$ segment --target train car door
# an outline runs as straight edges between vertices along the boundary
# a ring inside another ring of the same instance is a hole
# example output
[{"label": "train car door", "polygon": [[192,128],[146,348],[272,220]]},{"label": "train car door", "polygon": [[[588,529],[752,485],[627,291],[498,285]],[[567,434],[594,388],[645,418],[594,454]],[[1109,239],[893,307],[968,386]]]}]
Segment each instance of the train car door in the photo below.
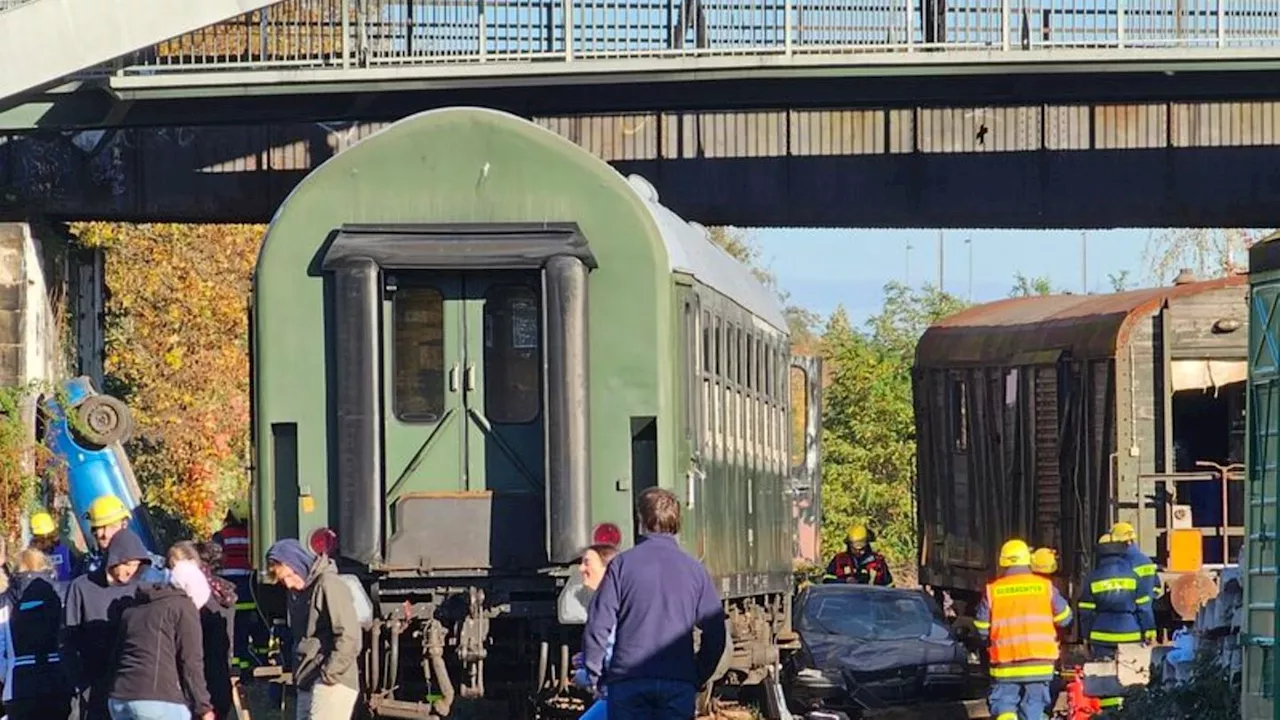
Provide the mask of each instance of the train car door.
[{"label": "train car door", "polygon": [[[384,451],[390,533],[409,531],[420,538],[417,544],[437,547],[413,551],[434,567],[489,565],[509,568],[535,566],[545,558],[544,521],[541,280],[538,272],[508,271],[402,272],[387,278],[388,297],[384,306],[384,390],[385,400]],[[488,552],[447,553],[439,548],[440,532],[396,527],[396,503],[428,500],[445,512],[442,501],[459,503],[450,518],[483,535]]]}]

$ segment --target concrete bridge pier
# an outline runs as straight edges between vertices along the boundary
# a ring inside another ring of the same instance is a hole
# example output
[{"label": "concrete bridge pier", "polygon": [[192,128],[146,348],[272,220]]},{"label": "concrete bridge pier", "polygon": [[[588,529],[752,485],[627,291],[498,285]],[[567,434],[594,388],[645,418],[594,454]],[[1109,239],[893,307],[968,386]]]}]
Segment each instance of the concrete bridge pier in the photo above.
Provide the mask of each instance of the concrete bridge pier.
[{"label": "concrete bridge pier", "polygon": [[64,225],[31,220],[0,223],[0,387],[21,387],[51,383],[71,373],[89,375],[101,389],[103,369],[103,279],[101,250],[78,247]]}]

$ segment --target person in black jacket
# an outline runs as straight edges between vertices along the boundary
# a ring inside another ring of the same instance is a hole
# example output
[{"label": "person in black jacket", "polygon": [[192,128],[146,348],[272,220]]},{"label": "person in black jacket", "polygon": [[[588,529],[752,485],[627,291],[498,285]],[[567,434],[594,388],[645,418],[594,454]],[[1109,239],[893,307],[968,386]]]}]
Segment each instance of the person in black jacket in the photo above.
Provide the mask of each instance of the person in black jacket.
[{"label": "person in black jacket", "polygon": [[237,595],[234,584],[216,575],[218,546],[212,543],[196,543],[181,541],[171,546],[167,558],[169,567],[176,567],[181,561],[198,564],[210,589],[209,599],[200,610],[204,657],[204,675],[216,717],[220,720],[230,720],[237,717],[235,707],[231,668]]},{"label": "person in black jacket", "polygon": [[4,682],[4,708],[9,720],[67,720],[71,711],[71,689],[61,662],[59,646],[63,608],[62,599],[59,595],[57,574],[49,557],[39,550],[33,548],[22,551],[18,558],[18,570],[9,589],[0,599],[0,614],[8,620],[0,625],[0,675]]},{"label": "person in black jacket", "polygon": [[208,602],[209,590],[198,567],[192,563],[184,562],[171,569],[171,584],[151,584],[139,590],[136,604],[124,611],[113,665],[114,675],[110,688],[108,706],[113,720],[186,720],[193,715],[203,720],[214,720],[214,714],[204,677],[202,632],[197,608]]},{"label": "person in black jacket", "polygon": [[63,661],[76,688],[79,720],[106,720],[110,717],[107,707],[107,691],[110,683],[111,653],[117,637],[120,619],[124,609],[133,602],[138,589],[137,578],[140,568],[150,563],[150,556],[139,537],[127,528],[115,534],[108,547],[105,567],[74,578],[67,591],[64,614],[65,620]]}]

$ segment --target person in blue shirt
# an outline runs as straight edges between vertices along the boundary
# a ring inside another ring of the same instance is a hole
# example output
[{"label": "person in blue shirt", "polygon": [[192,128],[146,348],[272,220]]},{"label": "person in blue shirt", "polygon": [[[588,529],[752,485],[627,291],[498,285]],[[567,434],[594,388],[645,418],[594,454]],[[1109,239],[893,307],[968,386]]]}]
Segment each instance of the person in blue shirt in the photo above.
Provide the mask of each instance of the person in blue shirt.
[{"label": "person in blue shirt", "polygon": [[1142,612],[1148,616],[1144,620],[1148,629],[1144,638],[1151,643],[1156,639],[1156,629],[1154,604],[1160,595],[1160,584],[1157,565],[1138,548],[1136,530],[1130,523],[1121,521],[1114,524],[1110,533],[1113,541],[1124,545],[1126,558],[1138,579],[1138,596],[1148,598],[1142,602]]},{"label": "person in blue shirt", "polygon": [[[595,544],[587,548],[583,553],[579,567],[583,580],[583,586],[594,594],[602,581],[609,562],[618,554],[616,546],[608,544]],[[581,689],[591,690],[591,685],[582,661],[583,655],[580,651],[573,659],[574,670],[573,683]],[[601,688],[600,697],[579,720],[601,720],[607,716],[607,706],[604,700],[604,693]],[[616,639],[616,629],[610,633],[605,650],[604,664],[607,670]]]},{"label": "person in blue shirt", "polygon": [[[609,564],[598,590],[592,597],[583,634],[583,662],[590,687],[607,686],[609,720],[662,717],[693,718],[698,690],[712,679],[726,645],[726,617],[721,600],[707,569],[680,548],[677,538],[680,528],[680,505],[675,495],[666,489],[650,487],[639,495],[636,514],[644,533],[634,547],[619,555]],[[605,653],[611,635],[617,639],[606,668]],[[701,643],[695,652],[694,629],[701,630]]]},{"label": "person in blue shirt", "polygon": [[73,554],[69,546],[60,540],[57,524],[48,512],[40,511],[30,517],[30,528],[32,536],[32,546],[45,554],[50,560],[55,581],[64,587],[72,579],[75,565],[78,561]]}]

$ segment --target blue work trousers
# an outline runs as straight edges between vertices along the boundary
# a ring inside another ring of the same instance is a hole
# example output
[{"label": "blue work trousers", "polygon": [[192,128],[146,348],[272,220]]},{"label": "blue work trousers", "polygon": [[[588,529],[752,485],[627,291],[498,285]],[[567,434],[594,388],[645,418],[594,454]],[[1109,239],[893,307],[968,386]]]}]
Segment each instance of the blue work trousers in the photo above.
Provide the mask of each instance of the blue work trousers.
[{"label": "blue work trousers", "polygon": [[693,720],[695,715],[696,689],[692,683],[661,679],[636,679],[607,684],[607,720]]},{"label": "blue work trousers", "polygon": [[1047,711],[1051,702],[1049,682],[1031,682],[1023,683],[1004,681],[995,681],[991,688],[988,699],[990,714],[994,720],[1045,720]]}]

